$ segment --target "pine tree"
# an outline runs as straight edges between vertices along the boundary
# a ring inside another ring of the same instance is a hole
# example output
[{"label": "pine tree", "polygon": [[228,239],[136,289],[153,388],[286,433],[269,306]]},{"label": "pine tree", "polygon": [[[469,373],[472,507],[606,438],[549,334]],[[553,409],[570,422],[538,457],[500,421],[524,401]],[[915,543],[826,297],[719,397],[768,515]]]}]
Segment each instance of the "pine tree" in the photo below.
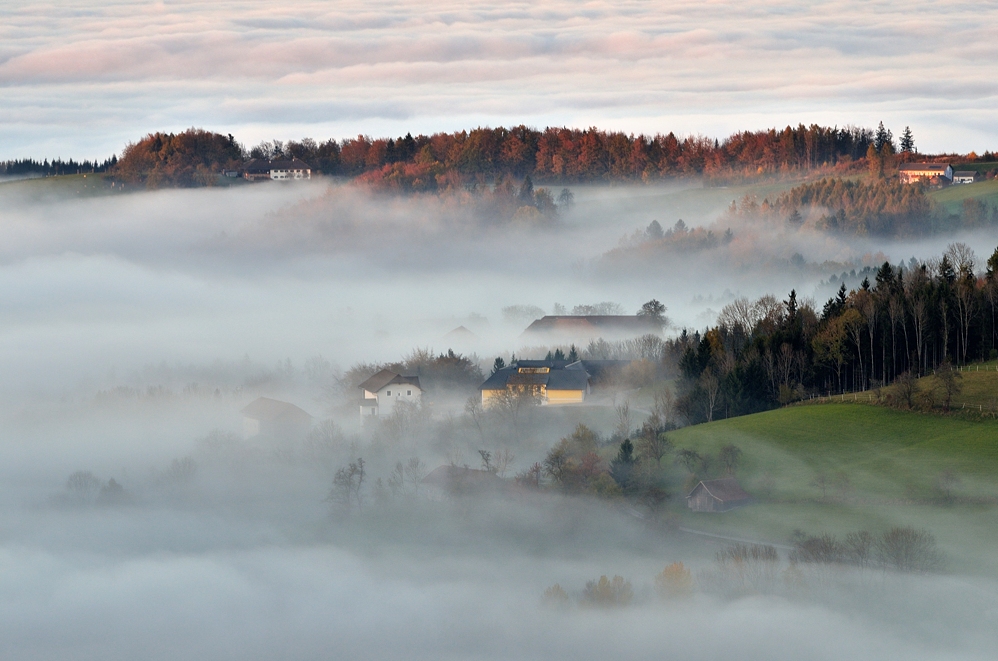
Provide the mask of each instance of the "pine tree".
[{"label": "pine tree", "polygon": [[881,121],[878,126],[874,140],[874,146],[878,153],[881,151],[885,144],[892,143],[893,139],[893,136],[891,132],[885,128],[883,122]]},{"label": "pine tree", "polygon": [[900,148],[901,152],[914,153],[915,150],[912,132],[909,126],[906,126],[900,140]]}]

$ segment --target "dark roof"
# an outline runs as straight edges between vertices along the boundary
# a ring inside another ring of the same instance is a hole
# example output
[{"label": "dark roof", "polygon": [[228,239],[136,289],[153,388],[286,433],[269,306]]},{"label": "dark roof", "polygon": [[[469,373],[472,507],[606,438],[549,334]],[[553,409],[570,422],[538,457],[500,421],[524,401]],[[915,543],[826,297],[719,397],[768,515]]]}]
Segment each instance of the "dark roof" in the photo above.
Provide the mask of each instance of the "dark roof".
[{"label": "dark roof", "polygon": [[513,366],[527,368],[534,368],[547,367],[551,369],[561,369],[570,364],[568,360],[526,360],[522,359],[515,362]]},{"label": "dark roof", "polygon": [[299,159],[294,158],[289,160],[284,159],[280,160],[273,160],[269,162],[271,169],[284,170],[294,170],[311,169],[311,166]]},{"label": "dark roof", "polygon": [[298,159],[284,160],[251,159],[243,168],[244,171],[253,174],[269,174],[270,171],[276,169],[282,170],[289,169],[312,169],[307,163]]},{"label": "dark roof", "polygon": [[[582,366],[581,360],[571,364],[565,361],[521,360],[510,366],[501,369],[494,373],[480,386],[480,390],[503,390],[509,385],[529,386],[534,385],[546,385],[548,389],[559,390],[585,390],[589,384],[590,375]],[[551,370],[546,373],[520,373],[518,368],[541,368],[546,366]]]},{"label": "dark roof", "polygon": [[699,482],[690,493],[687,497],[691,497],[698,489],[702,487],[713,497],[722,502],[731,502],[749,499],[751,496],[743,490],[735,478],[730,477],[712,480],[706,480]]},{"label": "dark roof", "polygon": [[383,369],[366,380],[357,387],[372,392],[377,392],[386,386],[394,384],[413,385],[418,388],[420,387],[419,378],[416,376],[402,376],[397,373],[387,369]]},{"label": "dark roof", "polygon": [[979,173],[976,171],[954,171],[954,177],[968,177],[966,176],[976,177]]},{"label": "dark roof", "polygon": [[505,389],[509,376],[516,372],[516,368],[509,366],[500,369],[488,377],[484,383],[480,386],[479,390],[500,390]]},{"label": "dark roof", "polygon": [[264,397],[259,397],[243,408],[241,411],[246,417],[260,421],[290,421],[295,419],[304,420],[311,420],[312,416],[300,408],[290,403]]},{"label": "dark roof", "polygon": [[584,335],[613,334],[633,334],[638,335],[661,332],[661,325],[657,320],[650,316],[627,315],[558,316],[549,315],[535,321],[524,331],[524,335],[533,334],[580,334]]},{"label": "dark roof", "polygon": [[521,373],[515,370],[508,375],[506,381],[506,385],[529,386],[547,385],[549,379],[550,373]]},{"label": "dark roof", "polygon": [[563,369],[550,372],[547,386],[547,390],[586,390],[589,384],[590,375],[586,371],[578,369]]},{"label": "dark roof", "polygon": [[918,162],[916,163],[909,163],[903,164],[898,168],[901,170],[944,170],[950,165],[947,163],[938,163]]}]

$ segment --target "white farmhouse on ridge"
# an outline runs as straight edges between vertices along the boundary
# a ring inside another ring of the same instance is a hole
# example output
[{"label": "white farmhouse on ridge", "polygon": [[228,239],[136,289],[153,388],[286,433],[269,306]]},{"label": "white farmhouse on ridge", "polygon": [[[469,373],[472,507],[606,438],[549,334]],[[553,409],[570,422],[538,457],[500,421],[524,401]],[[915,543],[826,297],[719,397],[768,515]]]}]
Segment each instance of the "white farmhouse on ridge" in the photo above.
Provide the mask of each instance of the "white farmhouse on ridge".
[{"label": "white farmhouse on ridge", "polygon": [[398,402],[417,404],[421,401],[422,393],[418,376],[403,376],[387,369],[383,369],[359,385],[363,394],[360,404],[360,414],[362,418],[384,415],[392,415]]}]

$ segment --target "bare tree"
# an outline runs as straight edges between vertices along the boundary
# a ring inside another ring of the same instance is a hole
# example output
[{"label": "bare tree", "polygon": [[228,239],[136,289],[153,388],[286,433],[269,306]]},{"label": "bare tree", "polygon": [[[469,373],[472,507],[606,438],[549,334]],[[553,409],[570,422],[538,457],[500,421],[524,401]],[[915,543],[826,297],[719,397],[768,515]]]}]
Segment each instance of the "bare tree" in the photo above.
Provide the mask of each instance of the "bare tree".
[{"label": "bare tree", "polygon": [[362,506],[362,486],[366,476],[365,461],[360,457],[358,460],[338,469],[334,475],[333,484],[327,497],[327,501],[337,503],[349,511],[353,503],[360,510]]},{"label": "bare tree", "polygon": [[875,540],[869,532],[865,531],[858,531],[860,532],[848,533],[845,538],[844,551],[846,559],[851,563],[864,568],[868,566],[871,558]]},{"label": "bare tree", "polygon": [[935,538],[926,531],[906,526],[892,528],[879,537],[875,543],[875,549],[878,560],[884,567],[904,572],[923,573],[939,568],[943,562],[937,547]]},{"label": "bare tree", "polygon": [[951,469],[944,469],[939,475],[937,479],[937,487],[943,497],[947,501],[951,501],[953,496],[953,491],[960,485],[960,480],[956,473]]},{"label": "bare tree", "polygon": [[910,371],[906,371],[899,376],[895,383],[895,387],[898,399],[904,403],[908,409],[914,408],[914,400],[919,391],[918,379]]},{"label": "bare tree", "polygon": [[479,396],[470,396],[465,404],[464,410],[476,428],[483,443],[485,439],[483,426],[485,415],[484,407]]},{"label": "bare tree", "polygon": [[950,410],[953,397],[961,391],[962,387],[960,382],[962,379],[962,374],[954,368],[948,360],[945,360],[937,369],[935,375],[937,381],[942,389],[944,401],[944,407],[946,411]]},{"label": "bare tree", "polygon": [[678,451],[675,461],[676,463],[685,467],[688,472],[692,475],[696,473],[696,467],[703,464],[703,457],[696,450],[685,448]]},{"label": "bare tree", "polygon": [[79,503],[90,503],[95,499],[101,487],[101,481],[95,474],[90,471],[76,471],[70,475],[67,481],[66,488]]},{"label": "bare tree", "polygon": [[675,397],[670,387],[664,386],[655,391],[654,396],[654,407],[653,412],[658,416],[662,423],[668,426],[674,424],[675,408]]},{"label": "bare tree", "polygon": [[418,457],[411,457],[408,461],[404,469],[405,475],[412,487],[412,494],[417,494],[420,483],[427,473],[426,466]]},{"label": "bare tree", "polygon": [[615,413],[617,420],[616,433],[618,437],[624,439],[629,438],[631,430],[631,419],[629,402],[626,401],[622,404],[615,406]]},{"label": "bare tree", "polygon": [[700,377],[700,384],[704,391],[705,397],[705,411],[708,423],[712,421],[714,412],[715,411],[720,390],[720,383],[716,376],[710,370],[706,370]]},{"label": "bare tree", "polygon": [[500,478],[504,478],[515,458],[515,456],[511,450],[507,448],[501,448],[494,454],[493,461],[493,465],[494,471]]},{"label": "bare tree", "polygon": [[719,452],[718,458],[725,470],[726,474],[730,475],[734,475],[743,454],[740,448],[732,444],[728,444],[721,448]]},{"label": "bare tree", "polygon": [[482,470],[489,472],[495,472],[492,462],[492,454],[490,451],[479,449],[478,452],[481,458]]},{"label": "bare tree", "polygon": [[[896,296],[892,296],[889,301],[888,306],[888,316],[890,321],[891,331],[892,353],[892,376],[896,375],[897,356],[896,343],[897,328],[899,323],[903,325],[904,317],[904,306]],[[888,381],[885,375],[884,382]]]}]

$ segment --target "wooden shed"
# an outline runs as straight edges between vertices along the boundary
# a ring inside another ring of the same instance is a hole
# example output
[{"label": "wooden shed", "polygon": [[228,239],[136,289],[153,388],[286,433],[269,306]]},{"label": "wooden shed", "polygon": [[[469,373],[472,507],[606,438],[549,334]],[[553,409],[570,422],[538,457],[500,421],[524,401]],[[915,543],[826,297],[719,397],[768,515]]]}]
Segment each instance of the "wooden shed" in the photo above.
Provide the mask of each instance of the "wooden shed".
[{"label": "wooden shed", "polygon": [[750,495],[743,490],[735,478],[729,477],[720,479],[700,481],[687,497],[687,504],[691,510],[701,512],[723,512],[745,504],[751,499]]}]

